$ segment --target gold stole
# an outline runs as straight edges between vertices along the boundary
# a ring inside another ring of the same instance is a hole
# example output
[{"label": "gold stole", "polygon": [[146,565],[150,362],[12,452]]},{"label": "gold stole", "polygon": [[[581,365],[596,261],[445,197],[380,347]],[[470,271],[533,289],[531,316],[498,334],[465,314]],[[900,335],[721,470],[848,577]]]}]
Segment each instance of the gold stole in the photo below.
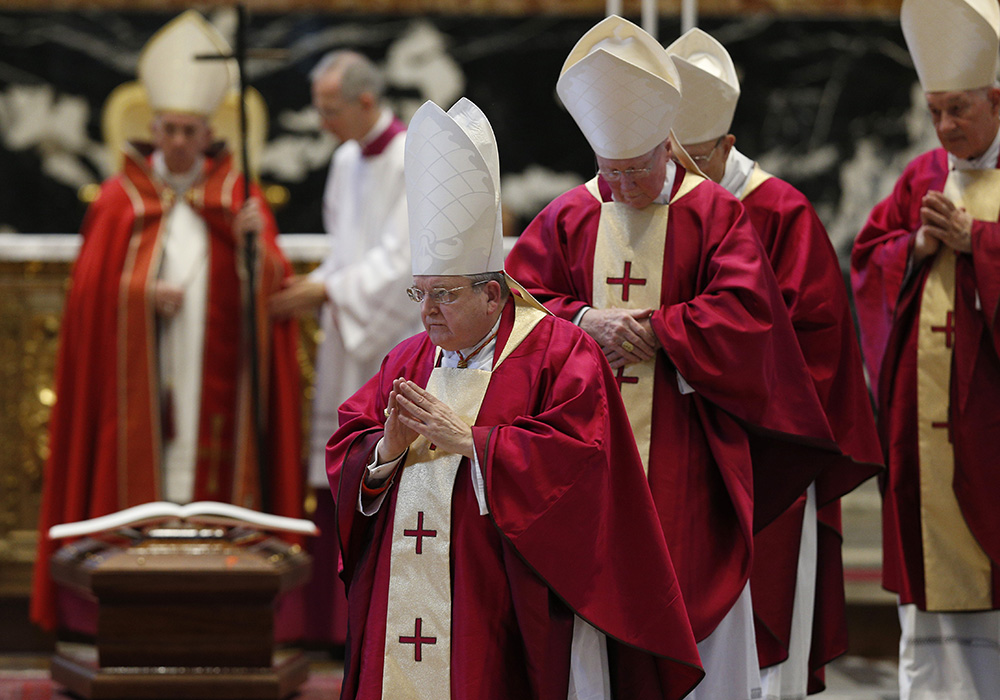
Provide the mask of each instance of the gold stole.
[{"label": "gold stole", "polygon": [[[954,454],[949,435],[950,380],[953,355],[956,252],[942,245],[932,264],[921,298],[917,343],[917,395],[919,470],[926,605],[929,611],[981,610],[992,607],[991,564],[969,529],[953,491]],[[943,193],[958,206],[963,206],[975,220],[997,221],[1000,210],[1000,170],[951,171]]]},{"label": "gold stole", "polygon": [[773,176],[765,171],[755,161],[753,168],[742,193],[739,196],[739,200],[743,200],[762,184]]},{"label": "gold stole", "polygon": [[[451,503],[455,478],[463,456],[433,448],[422,435],[410,446],[405,465],[400,474],[392,535],[382,697],[412,700],[445,700],[450,697],[451,627],[452,605],[450,566]],[[426,389],[447,404],[469,425],[474,424],[491,377],[491,371],[437,367],[432,372]],[[528,300],[515,297],[515,318],[512,332],[494,368],[500,365],[547,313]]]},{"label": "gold stole", "polygon": [[[618,202],[602,202],[595,249],[592,308],[658,309],[661,304],[661,287],[669,205],[652,204],[640,210]],[[627,366],[616,371],[616,377],[644,468],[648,474],[655,367],[655,358]],[[679,188],[671,203],[694,189],[705,179],[687,171]],[[587,183],[587,188],[596,199],[602,201],[595,178]]]}]

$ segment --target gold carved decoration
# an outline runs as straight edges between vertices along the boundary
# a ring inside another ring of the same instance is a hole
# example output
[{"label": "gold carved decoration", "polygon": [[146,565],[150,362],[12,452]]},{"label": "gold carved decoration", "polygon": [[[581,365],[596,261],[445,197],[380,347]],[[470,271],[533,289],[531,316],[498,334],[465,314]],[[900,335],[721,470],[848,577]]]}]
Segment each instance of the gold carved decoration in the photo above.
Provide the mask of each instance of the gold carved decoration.
[{"label": "gold carved decoration", "polygon": [[48,451],[48,419],[54,400],[54,369],[58,340],[58,328],[69,269],[68,262],[0,262],[0,445],[0,552],[0,595],[20,595],[28,592],[37,538],[36,533],[41,493],[42,474]]}]

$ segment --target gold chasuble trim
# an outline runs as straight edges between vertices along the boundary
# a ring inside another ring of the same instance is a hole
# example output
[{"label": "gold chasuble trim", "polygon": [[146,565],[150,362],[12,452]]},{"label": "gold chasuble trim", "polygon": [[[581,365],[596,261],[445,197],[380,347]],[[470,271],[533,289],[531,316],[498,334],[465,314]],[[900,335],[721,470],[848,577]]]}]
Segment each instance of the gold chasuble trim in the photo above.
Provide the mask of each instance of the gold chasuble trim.
[{"label": "gold chasuble trim", "polygon": [[[447,700],[450,696],[450,680],[452,603],[450,569],[451,502],[456,475],[463,456],[432,448],[426,438],[418,437],[410,447],[399,481],[392,536],[382,694],[384,698],[405,698],[409,700]],[[468,425],[474,425],[492,375],[490,371],[435,367],[429,379],[426,389],[451,407]],[[515,321],[511,334],[494,369],[526,338],[547,312],[515,297]]]},{"label": "gold chasuble trim", "polygon": [[765,171],[755,162],[749,178],[745,187],[739,198],[742,201],[761,185],[773,176]]},{"label": "gold chasuble trim", "polygon": [[[592,308],[656,309],[660,306],[663,265],[669,206],[655,203],[640,210],[618,202],[602,202],[595,248]],[[643,362],[629,365],[616,371],[616,377],[644,468],[648,473],[656,357]],[[672,202],[692,190],[705,179],[687,172]],[[601,201],[596,178],[586,184],[591,194]]]},{"label": "gold chasuble trim", "polygon": [[[950,439],[949,410],[954,331],[955,277],[956,252],[943,246],[933,262],[922,294],[917,338],[917,395],[919,470],[926,606],[929,612],[992,609],[991,563],[969,529],[954,493],[954,451]],[[996,221],[1000,208],[1000,171],[951,171],[943,192],[958,206],[964,206],[974,219]]]}]

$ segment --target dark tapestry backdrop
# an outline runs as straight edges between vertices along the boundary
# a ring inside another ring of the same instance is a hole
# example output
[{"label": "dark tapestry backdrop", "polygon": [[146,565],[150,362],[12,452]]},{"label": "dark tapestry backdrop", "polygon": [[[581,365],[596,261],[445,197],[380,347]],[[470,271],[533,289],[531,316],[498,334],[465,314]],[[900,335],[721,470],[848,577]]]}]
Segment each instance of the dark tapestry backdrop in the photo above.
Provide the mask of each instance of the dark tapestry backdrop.
[{"label": "dark tapestry backdrop", "polygon": [[[262,181],[287,187],[291,200],[276,213],[283,233],[321,231],[320,199],[334,139],[320,132],[310,101],[308,71],[326,51],[344,47],[358,49],[386,67],[392,104],[405,119],[427,98],[447,108],[462,94],[476,102],[489,116],[499,141],[505,205],[520,227],[556,195],[592,175],[595,164],[585,141],[555,97],[554,85],[565,54],[598,17],[369,16],[301,13],[253,15],[249,35],[251,47],[286,49],[284,61],[251,61],[247,74],[269,104],[270,130],[261,168]],[[753,16],[730,20],[708,19],[701,25],[728,47],[741,74],[743,94],[733,127],[738,148],[804,191],[812,199],[842,255],[873,204],[887,193],[908,159],[936,144],[897,21],[796,20]],[[77,189],[108,176],[111,159],[103,146],[100,127],[101,107],[113,87],[133,79],[137,57],[146,40],[173,14],[118,12],[0,12],[0,232],[76,232],[85,211]],[[207,15],[226,34],[231,36],[235,16],[227,9]],[[679,20],[664,17],[658,33],[665,45],[678,36]]]}]

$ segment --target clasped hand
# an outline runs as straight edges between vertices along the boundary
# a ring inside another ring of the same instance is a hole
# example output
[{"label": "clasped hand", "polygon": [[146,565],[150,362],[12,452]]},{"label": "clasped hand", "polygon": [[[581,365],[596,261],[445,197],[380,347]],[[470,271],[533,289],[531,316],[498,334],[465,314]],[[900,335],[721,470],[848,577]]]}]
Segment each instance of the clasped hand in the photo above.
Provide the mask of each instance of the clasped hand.
[{"label": "clasped hand", "polygon": [[931,190],[923,197],[920,210],[921,226],[917,232],[914,247],[914,255],[918,262],[924,258],[935,254],[943,243],[957,252],[968,253],[972,251],[971,238],[972,217],[962,208],[958,207],[940,192]]},{"label": "clasped hand", "polygon": [[585,312],[580,321],[580,327],[599,343],[613,370],[653,358],[660,345],[651,324],[652,309],[633,309],[611,308],[601,309],[591,308]]},{"label": "clasped hand", "polygon": [[474,451],[474,445],[471,427],[460,418],[449,406],[412,381],[398,378],[393,381],[386,410],[385,432],[380,448],[379,461],[384,463],[398,458],[409,445],[421,434],[433,444],[445,451],[472,458]]}]

